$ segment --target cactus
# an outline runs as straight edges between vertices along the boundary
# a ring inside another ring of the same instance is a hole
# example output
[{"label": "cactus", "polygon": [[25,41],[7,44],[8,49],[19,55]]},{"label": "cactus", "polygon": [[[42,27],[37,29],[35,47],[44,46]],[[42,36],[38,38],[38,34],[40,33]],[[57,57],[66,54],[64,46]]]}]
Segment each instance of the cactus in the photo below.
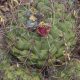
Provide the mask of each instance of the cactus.
[{"label": "cactus", "polygon": [[[73,50],[75,42],[75,38],[74,29],[73,27],[75,22],[74,17],[78,18],[77,17],[77,12],[76,15],[72,13],[72,9],[73,6],[71,1],[57,0],[30,0],[32,2],[29,2],[29,0],[13,0],[14,1],[8,0],[10,1],[5,3],[11,7],[5,8],[4,2],[3,6],[0,6],[1,11],[0,20],[0,64],[0,79],[7,80],[51,80],[64,80],[75,79],[79,80],[80,77],[79,76],[80,73],[79,68],[79,60],[72,58],[73,57],[71,51]],[[77,51],[75,49],[74,55]],[[78,36],[80,35],[75,34]],[[1,0],[3,1],[5,0]]]},{"label": "cactus", "polygon": [[[69,50],[72,46],[74,43],[74,34],[72,30],[72,28],[74,21],[67,13],[64,13],[65,9],[64,10],[64,5],[62,4],[55,3],[54,8],[54,12],[56,12],[51,14],[51,12],[46,14],[48,14],[49,15],[44,15],[45,17],[46,18],[42,20],[46,21],[48,18],[52,18],[53,20],[53,24],[51,26],[51,30],[47,36],[48,37],[42,37],[37,34],[36,31],[30,31],[27,29],[23,27],[13,25],[12,30],[7,32],[6,35],[7,36],[6,40],[8,44],[9,47],[11,45],[10,49],[11,49],[13,55],[15,55],[20,61],[24,63],[25,62],[30,65],[37,65],[38,67],[42,67],[45,63],[46,59],[47,60],[47,64],[51,65],[52,63],[58,59],[58,60],[62,60],[65,61],[62,59],[66,58],[64,57],[65,53],[67,56],[67,54],[71,55],[69,51]],[[25,19],[26,20],[29,21],[27,17],[24,16],[24,15],[26,12],[25,11],[23,6],[22,12],[18,13],[19,20],[18,21],[18,22],[23,24]],[[42,7],[41,9],[45,9],[43,13],[41,14],[46,13],[46,10],[45,6],[49,7],[50,10],[50,5],[48,6],[43,3],[42,5],[44,5],[44,8]],[[53,17],[50,15],[54,15],[54,17]],[[40,4],[38,3],[40,7],[41,1]],[[10,28],[12,26],[11,24]],[[31,25],[30,22],[29,24]],[[39,9],[39,7],[37,8]]]}]

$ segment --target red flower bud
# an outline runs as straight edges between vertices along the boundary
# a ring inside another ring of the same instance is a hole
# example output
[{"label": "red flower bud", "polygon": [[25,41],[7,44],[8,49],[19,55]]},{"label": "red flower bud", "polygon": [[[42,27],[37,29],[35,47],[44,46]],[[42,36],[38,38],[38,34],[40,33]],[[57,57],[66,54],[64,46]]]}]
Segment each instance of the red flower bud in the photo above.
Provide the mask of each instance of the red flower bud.
[{"label": "red flower bud", "polygon": [[44,26],[40,26],[37,28],[37,32],[40,36],[44,37],[48,35],[50,31],[50,29],[51,27],[47,25],[42,25]]}]

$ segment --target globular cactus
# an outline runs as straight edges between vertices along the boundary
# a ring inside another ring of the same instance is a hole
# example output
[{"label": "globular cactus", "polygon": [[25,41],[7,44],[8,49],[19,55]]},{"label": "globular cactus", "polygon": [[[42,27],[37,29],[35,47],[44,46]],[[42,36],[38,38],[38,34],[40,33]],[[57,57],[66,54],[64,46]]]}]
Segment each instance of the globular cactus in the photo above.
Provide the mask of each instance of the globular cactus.
[{"label": "globular cactus", "polygon": [[[64,8],[65,7],[61,4],[56,3],[54,7],[55,13],[53,15],[56,17],[52,17],[51,14],[47,15],[43,15],[46,16],[45,19],[43,19],[39,22],[37,27],[34,25],[38,24],[35,22],[37,21],[35,18],[35,20],[28,15],[28,19],[26,16],[27,20],[27,25],[26,23],[25,28],[23,27],[20,27],[13,25],[13,27],[12,31],[8,31],[6,34],[7,38],[6,40],[8,44],[8,46],[12,46],[10,48],[12,52],[11,54],[15,55],[22,63],[25,63],[31,65],[35,65],[39,67],[45,66],[48,65],[52,65],[57,59],[60,60],[64,61],[66,56],[69,58],[68,54],[69,55],[70,55],[69,52],[70,54],[69,50],[72,46],[74,42],[74,35],[72,29],[72,28],[74,21],[70,16],[68,17],[64,17],[67,16],[67,14],[63,12],[62,8],[63,10]],[[47,28],[46,26],[41,26],[39,25],[41,21],[44,21],[46,24],[46,20],[49,18],[52,18],[53,20],[53,24],[47,24]],[[24,29],[26,28],[30,28],[29,27],[29,26],[29,24],[31,29],[35,28],[35,31],[29,31],[28,29]],[[33,13],[36,18],[37,18],[41,17],[39,16],[34,14],[33,12],[32,14],[30,14],[31,16]],[[25,17],[21,16],[22,17],[18,19],[20,20],[21,19],[25,19]],[[42,13],[42,14],[47,12],[46,10]],[[64,13],[65,16],[63,16],[63,13]],[[26,25],[28,26],[28,27],[26,27]],[[19,14],[21,15],[20,12]],[[45,9],[47,8],[43,8]],[[35,23],[32,23],[33,22]]]}]

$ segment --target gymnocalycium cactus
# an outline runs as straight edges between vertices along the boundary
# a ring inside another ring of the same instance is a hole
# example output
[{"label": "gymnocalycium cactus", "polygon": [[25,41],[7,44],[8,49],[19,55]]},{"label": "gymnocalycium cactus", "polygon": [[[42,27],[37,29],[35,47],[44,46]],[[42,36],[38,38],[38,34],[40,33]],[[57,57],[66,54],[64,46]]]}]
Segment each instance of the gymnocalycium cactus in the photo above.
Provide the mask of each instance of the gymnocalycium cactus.
[{"label": "gymnocalycium cactus", "polygon": [[[37,25],[36,29],[32,30],[30,30],[34,27],[30,27],[30,29],[27,29],[29,26],[27,27],[26,28],[27,24],[28,24],[30,24],[30,26],[32,26],[31,23],[28,22],[30,20],[35,20],[36,23],[37,19],[36,21],[36,17],[35,19],[36,16],[31,18],[25,17],[24,14],[26,14],[26,10],[28,11],[27,7],[25,6],[23,6],[18,14],[18,20],[17,20],[19,25],[15,25],[15,24],[9,26],[12,28],[11,30],[7,32],[7,38],[6,40],[8,44],[9,45],[13,55],[15,55],[21,62],[26,63],[30,65],[35,65],[39,67],[41,67],[45,65],[49,65],[53,64],[53,62],[57,60],[61,60],[64,61],[65,55],[68,57],[70,57],[66,55],[70,55],[69,49],[71,48],[69,47],[72,47],[74,40],[74,35],[72,29],[72,28],[74,21],[71,16],[69,16],[66,12],[65,14],[65,9],[63,4],[61,4],[55,3],[53,7],[55,7],[54,8],[54,12],[53,14],[50,7],[52,7],[48,4],[43,2],[39,2],[37,5],[37,8],[39,11],[43,11],[40,13],[44,14],[44,17],[39,23],[37,22],[38,24],[42,21],[44,21],[46,24],[48,21],[52,21],[50,29],[44,29],[46,28],[44,27],[38,27]],[[45,30],[46,32],[47,36],[45,38],[43,34],[42,34]],[[51,12],[46,13],[49,8]],[[42,7],[40,9],[40,5],[44,7]],[[46,30],[50,31],[48,33]],[[26,25],[26,21],[27,20],[27,23]],[[23,25],[24,23],[24,27]],[[36,30],[37,28],[37,32]],[[35,25],[34,26],[35,28]]]}]

